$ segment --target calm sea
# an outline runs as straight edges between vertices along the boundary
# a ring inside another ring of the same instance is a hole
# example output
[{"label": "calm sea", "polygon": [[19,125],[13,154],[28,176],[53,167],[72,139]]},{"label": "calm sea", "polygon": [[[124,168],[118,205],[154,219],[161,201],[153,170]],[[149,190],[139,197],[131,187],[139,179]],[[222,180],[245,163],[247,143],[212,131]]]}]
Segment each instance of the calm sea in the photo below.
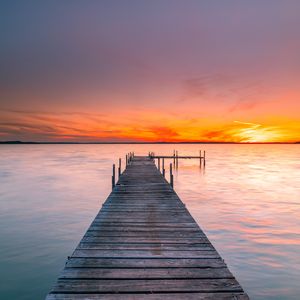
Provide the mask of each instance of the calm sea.
[{"label": "calm sea", "polygon": [[182,160],[174,177],[175,190],[186,204],[194,217],[213,243],[243,287],[252,299],[300,299],[300,145],[0,145],[0,299],[43,299],[51,287],[63,266],[66,259],[72,252],[100,208],[111,189],[111,165],[128,152],[133,150],[137,154],[146,155],[150,150],[160,154],[171,154],[174,148],[184,155],[198,155],[200,149],[206,150],[207,158],[206,168],[199,169],[199,160]]}]

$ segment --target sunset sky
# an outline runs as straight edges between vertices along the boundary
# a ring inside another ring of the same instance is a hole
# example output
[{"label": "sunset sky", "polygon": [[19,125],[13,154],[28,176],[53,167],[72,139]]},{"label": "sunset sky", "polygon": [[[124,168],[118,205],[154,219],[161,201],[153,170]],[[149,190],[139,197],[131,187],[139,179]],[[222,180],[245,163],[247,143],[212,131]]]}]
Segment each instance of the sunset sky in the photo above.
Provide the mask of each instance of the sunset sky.
[{"label": "sunset sky", "polygon": [[300,141],[300,0],[254,0],[248,1],[234,0],[168,0],[141,0],[63,1],[1,1],[0,8],[0,140],[46,141],[170,141],[283,142]]}]

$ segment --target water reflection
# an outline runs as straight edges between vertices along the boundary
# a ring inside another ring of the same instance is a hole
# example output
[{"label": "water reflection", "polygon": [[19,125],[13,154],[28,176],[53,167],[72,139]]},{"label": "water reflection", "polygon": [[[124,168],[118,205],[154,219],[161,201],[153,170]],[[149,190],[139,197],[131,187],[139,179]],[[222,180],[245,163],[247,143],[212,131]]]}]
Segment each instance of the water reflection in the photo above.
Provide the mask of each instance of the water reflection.
[{"label": "water reflection", "polygon": [[[204,230],[252,299],[297,299],[300,292],[298,280],[300,273],[300,184],[299,167],[300,145],[204,145],[208,156],[206,166],[200,168],[198,160],[179,160],[174,172],[174,188],[184,201],[194,217]],[[174,145],[2,145],[0,149],[0,227],[1,241],[0,256],[1,262],[0,299],[41,299],[47,293],[63,266],[66,258],[73,250],[98,211],[111,189],[111,167],[113,163],[118,164],[118,158],[131,151],[137,154],[145,154],[151,151],[167,156],[174,151]],[[192,155],[199,153],[200,145],[175,145],[180,155]],[[168,180],[168,163],[165,161],[166,175]]]}]

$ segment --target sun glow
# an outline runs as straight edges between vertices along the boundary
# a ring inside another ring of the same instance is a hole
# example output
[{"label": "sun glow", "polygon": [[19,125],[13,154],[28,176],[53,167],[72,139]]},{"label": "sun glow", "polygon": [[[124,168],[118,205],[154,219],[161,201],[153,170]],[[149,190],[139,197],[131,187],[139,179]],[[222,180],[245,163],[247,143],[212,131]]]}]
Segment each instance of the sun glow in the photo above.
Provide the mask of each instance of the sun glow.
[{"label": "sun glow", "polygon": [[279,130],[279,129],[273,126],[270,126],[264,127],[260,124],[251,123],[247,122],[233,121],[236,123],[240,124],[245,127],[237,129],[237,131],[234,135],[241,138],[241,142],[257,143],[262,142],[271,142],[280,141],[282,137],[282,135]]}]

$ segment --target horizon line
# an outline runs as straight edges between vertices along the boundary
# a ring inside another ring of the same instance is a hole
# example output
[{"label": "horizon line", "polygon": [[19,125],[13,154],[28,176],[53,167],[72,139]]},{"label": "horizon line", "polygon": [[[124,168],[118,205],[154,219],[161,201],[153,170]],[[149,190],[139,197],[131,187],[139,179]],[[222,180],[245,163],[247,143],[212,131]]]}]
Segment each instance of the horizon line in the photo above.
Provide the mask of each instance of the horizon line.
[{"label": "horizon line", "polygon": [[174,141],[175,142],[155,141],[148,141],[143,142],[141,141],[125,141],[121,142],[115,141],[116,142],[112,141],[111,142],[107,141],[102,142],[98,141],[92,142],[76,142],[68,141],[64,142],[58,141],[20,141],[16,140],[18,141],[0,141],[0,144],[299,144],[300,142],[300,141],[292,142],[225,142],[219,141],[213,142],[215,141],[182,141],[178,142]]}]

